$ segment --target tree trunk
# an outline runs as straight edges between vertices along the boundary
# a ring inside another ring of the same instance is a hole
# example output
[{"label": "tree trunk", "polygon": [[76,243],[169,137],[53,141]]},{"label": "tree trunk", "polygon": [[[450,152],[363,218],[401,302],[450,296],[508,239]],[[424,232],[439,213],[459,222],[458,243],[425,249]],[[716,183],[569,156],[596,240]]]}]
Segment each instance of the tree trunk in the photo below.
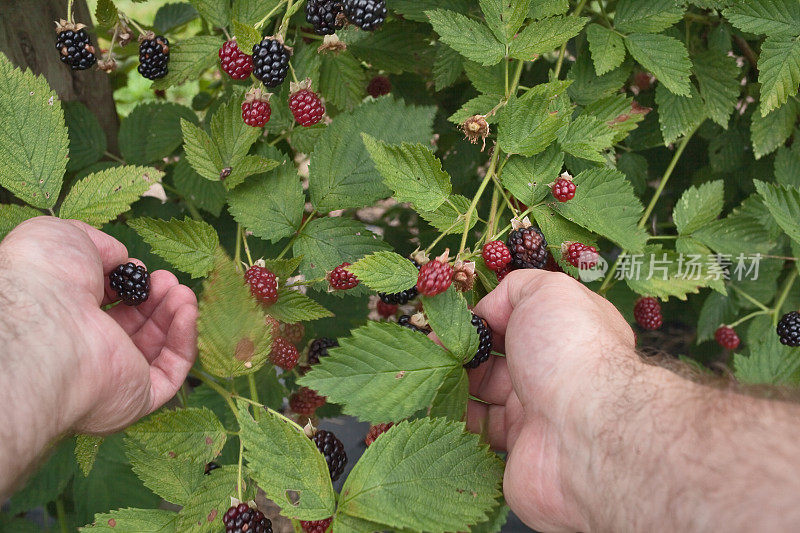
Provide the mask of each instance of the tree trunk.
[{"label": "tree trunk", "polygon": [[[73,71],[60,61],[59,54],[55,47],[55,21],[66,17],[67,0],[0,0],[0,49],[16,66],[30,68],[34,73],[44,75],[52,89],[58,94],[62,101],[79,101],[86,105],[97,118],[106,134],[109,151],[118,153],[117,135],[119,124],[108,74],[95,68],[83,71]],[[74,0],[74,21],[84,23],[92,36],[92,43],[97,47],[97,38],[93,31],[91,17],[85,0]]]}]

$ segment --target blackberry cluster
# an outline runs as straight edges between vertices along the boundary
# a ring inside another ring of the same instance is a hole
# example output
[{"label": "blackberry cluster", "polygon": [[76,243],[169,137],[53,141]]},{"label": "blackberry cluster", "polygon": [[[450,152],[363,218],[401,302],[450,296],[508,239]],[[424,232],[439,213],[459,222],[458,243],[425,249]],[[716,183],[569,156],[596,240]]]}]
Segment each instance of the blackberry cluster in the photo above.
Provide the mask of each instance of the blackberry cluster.
[{"label": "blackberry cluster", "polygon": [[144,77],[151,80],[162,78],[168,73],[168,65],[170,56],[169,43],[168,39],[162,36],[152,36],[141,41],[139,49],[139,56],[140,64],[137,71]]},{"label": "blackberry cluster", "polygon": [[328,357],[328,348],[340,346],[339,345],[338,341],[327,337],[321,337],[313,341],[309,347],[308,354],[308,365],[314,365],[319,363],[321,357]]},{"label": "blackberry cluster", "polygon": [[233,506],[229,508],[223,517],[223,521],[226,533],[272,533],[272,523],[264,514],[256,509],[251,509],[247,503],[241,503],[237,506]]},{"label": "blackberry cluster", "polygon": [[508,236],[506,244],[512,255],[512,264],[515,268],[522,269],[542,269],[547,262],[548,256],[547,243],[544,236],[540,230],[533,226],[512,231]]},{"label": "blackberry cluster", "polygon": [[122,264],[115,268],[109,276],[110,286],[117,294],[125,305],[134,306],[144,303],[148,299],[150,290],[150,275],[144,267],[130,262],[126,264]]},{"label": "blackberry cluster", "polygon": [[343,7],[340,0],[308,0],[306,6],[306,20],[311,24],[318,35],[332,35],[340,26],[337,22],[338,15],[342,12]]},{"label": "blackberry cluster", "polygon": [[347,456],[342,442],[331,432],[323,430],[317,430],[312,439],[320,452],[324,455],[332,481],[336,481],[342,474],[347,463]]},{"label": "blackberry cluster", "polygon": [[412,323],[410,315],[401,315],[398,320],[398,325],[412,330],[413,331],[422,333],[427,335],[431,331],[426,328],[420,328]]},{"label": "blackberry cluster", "polygon": [[93,66],[97,61],[94,47],[91,43],[90,36],[83,27],[79,29],[65,29],[58,32],[55,47],[59,51],[61,61],[66,64],[73,70],[86,70]]},{"label": "blackberry cluster", "polygon": [[800,314],[796,311],[791,311],[783,316],[779,322],[776,329],[778,335],[779,335],[781,343],[787,346],[794,347],[800,346]]},{"label": "blackberry cluster", "polygon": [[473,314],[471,321],[472,325],[475,326],[479,335],[479,347],[474,357],[467,363],[463,365],[466,368],[476,368],[481,364],[487,361],[490,357],[493,346],[493,338],[492,331],[485,319]]},{"label": "blackberry cluster", "polygon": [[[391,294],[383,293],[378,293],[379,298],[384,304],[393,305],[404,305],[413,299],[417,297],[419,293],[416,284],[415,286],[400,292]],[[411,261],[418,270],[422,267],[416,261]]]},{"label": "blackberry cluster", "polygon": [[290,55],[289,51],[280,40],[268,37],[265,37],[261,43],[253,46],[253,54],[254,76],[267,87],[275,87],[281,84],[286,78],[289,66]]},{"label": "blackberry cluster", "polygon": [[348,20],[363,30],[369,31],[373,31],[381,26],[386,18],[387,10],[385,0],[344,0],[344,13]]}]

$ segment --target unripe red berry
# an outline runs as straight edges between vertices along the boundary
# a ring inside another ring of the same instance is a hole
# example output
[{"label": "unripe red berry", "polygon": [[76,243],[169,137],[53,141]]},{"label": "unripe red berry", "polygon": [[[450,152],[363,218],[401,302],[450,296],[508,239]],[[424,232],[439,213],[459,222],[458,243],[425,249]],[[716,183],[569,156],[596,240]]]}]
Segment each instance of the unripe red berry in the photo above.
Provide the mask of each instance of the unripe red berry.
[{"label": "unripe red berry", "polygon": [[425,296],[434,296],[446,291],[450,286],[453,280],[454,270],[450,264],[441,258],[437,258],[428,262],[421,267],[418,277],[417,286],[419,293]]},{"label": "unripe red berry", "polygon": [[496,272],[503,270],[507,265],[511,263],[512,259],[511,252],[503,241],[492,241],[486,243],[483,247],[482,252],[482,256],[487,267]]},{"label": "unripe red berry", "polygon": [[254,89],[249,91],[242,105],[242,117],[244,122],[248,125],[254,127],[262,127],[269,122],[271,115],[271,107],[269,103],[270,94],[265,93],[259,89]]},{"label": "unripe red berry", "polygon": [[567,242],[562,244],[562,258],[577,268],[582,269],[589,269],[594,268],[597,264],[599,256],[595,247],[586,245],[578,242]]},{"label": "unripe red berry", "polygon": [[288,371],[293,369],[297,364],[299,357],[299,352],[295,345],[291,343],[283,337],[278,337],[273,340],[270,355],[270,360],[273,364],[282,368]]},{"label": "unripe red berry", "polygon": [[398,309],[398,305],[389,304],[382,301],[383,300],[378,299],[376,303],[376,309],[379,315],[384,318],[389,318],[393,316],[397,313]]},{"label": "unripe red berry", "polygon": [[229,75],[232,79],[241,80],[248,78],[253,73],[253,60],[252,56],[246,54],[239,49],[235,39],[224,43],[218,54],[220,59],[221,69]]},{"label": "unripe red berry", "polygon": [[360,283],[356,276],[345,269],[346,266],[350,266],[350,263],[346,262],[338,266],[332,271],[328,273],[326,277],[332,290],[347,290],[355,287]]},{"label": "unripe red berry", "polygon": [[328,529],[334,517],[330,517],[322,520],[312,521],[300,521],[301,527],[305,533],[325,533]]},{"label": "unripe red berry", "polygon": [[307,79],[299,84],[291,83],[291,89],[292,93],[289,99],[289,107],[296,121],[303,127],[308,127],[319,123],[325,114],[325,107],[318,95],[310,90],[311,80]]},{"label": "unripe red berry", "polygon": [[326,398],[317,394],[314,390],[304,387],[291,395],[289,399],[289,405],[291,410],[295,413],[306,416],[312,416],[317,409],[326,403]]},{"label": "unripe red berry", "polygon": [[275,303],[278,298],[278,283],[275,274],[263,267],[256,265],[249,268],[245,274],[245,280],[250,287],[251,293],[261,302],[268,305]]},{"label": "unripe red berry", "polygon": [[566,202],[574,198],[576,191],[576,186],[572,180],[572,178],[566,171],[553,185],[551,190],[554,197],[560,202]]},{"label": "unripe red berry", "polygon": [[655,330],[661,327],[663,320],[660,303],[657,299],[650,297],[642,297],[635,302],[634,311],[634,316],[637,323],[645,330]]},{"label": "unripe red berry", "polygon": [[365,444],[369,446],[381,435],[390,429],[393,425],[393,423],[382,423],[375,425],[371,426],[365,438]]},{"label": "unripe red berry", "polygon": [[723,325],[718,328],[715,333],[715,339],[719,345],[730,350],[736,350],[740,344],[740,340],[734,329],[728,326]]},{"label": "unripe red berry", "polygon": [[389,94],[392,89],[391,81],[387,77],[381,76],[375,76],[369,83],[367,89],[367,93],[374,98]]}]

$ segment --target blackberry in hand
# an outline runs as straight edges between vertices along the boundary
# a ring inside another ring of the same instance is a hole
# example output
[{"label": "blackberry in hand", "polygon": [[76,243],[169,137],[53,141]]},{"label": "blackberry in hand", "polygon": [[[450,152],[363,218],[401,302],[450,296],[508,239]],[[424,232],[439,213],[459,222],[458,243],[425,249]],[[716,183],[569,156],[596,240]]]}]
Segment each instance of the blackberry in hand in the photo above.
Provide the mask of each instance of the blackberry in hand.
[{"label": "blackberry in hand", "polygon": [[387,12],[386,4],[385,0],[344,0],[344,13],[348,20],[363,30],[369,31],[373,31],[381,26],[385,19]]},{"label": "blackberry in hand", "polygon": [[140,63],[137,71],[144,77],[151,80],[162,78],[168,73],[168,66],[170,55],[169,43],[168,39],[162,36],[155,36],[152,31],[140,37],[139,57]]},{"label": "blackberry in hand", "polygon": [[542,269],[547,262],[548,255],[547,244],[544,236],[540,230],[534,226],[530,226],[514,230],[509,234],[506,244],[512,255],[512,264],[515,268],[522,269]]},{"label": "blackberry in hand", "polygon": [[272,522],[256,509],[251,509],[247,503],[241,503],[236,506],[231,506],[223,516],[223,521],[226,533],[272,533]]},{"label": "blackberry in hand", "polygon": [[290,52],[279,39],[265,37],[262,42],[253,46],[253,52],[254,76],[267,87],[275,87],[281,84],[286,78],[289,66]]},{"label": "blackberry in hand", "polygon": [[463,365],[466,368],[476,368],[481,364],[487,361],[490,357],[493,346],[493,336],[492,331],[485,319],[473,314],[471,320],[471,324],[476,327],[479,337],[479,347],[475,355],[470,361]]},{"label": "blackberry in hand", "polygon": [[408,315],[401,315],[398,320],[398,325],[409,329],[413,331],[422,333],[426,335],[430,333],[430,329],[426,328],[422,328],[413,323],[412,316]]},{"label": "blackberry in hand", "polygon": [[313,341],[309,347],[308,354],[308,364],[311,365],[318,364],[321,357],[328,357],[328,348],[340,346],[339,345],[338,341],[327,337],[321,337]]},{"label": "blackberry in hand", "polygon": [[73,70],[86,70],[93,66],[97,61],[96,52],[94,47],[91,43],[90,37],[83,24],[76,24],[62,20],[57,25],[57,39],[54,47],[59,51],[61,61],[69,66]]},{"label": "blackberry in hand", "polygon": [[800,346],[800,314],[796,311],[791,311],[783,316],[779,322],[776,329],[778,335],[779,335],[781,343],[787,346],[794,347]]},{"label": "blackberry in hand", "polygon": [[306,6],[306,19],[314,28],[315,32],[319,35],[333,35],[337,29],[341,27],[341,23],[337,23],[337,19],[343,8],[342,4],[340,0],[308,0]]},{"label": "blackberry in hand", "polygon": [[342,442],[331,432],[324,430],[317,430],[312,439],[320,452],[324,455],[332,481],[336,481],[342,474],[347,463],[347,456]]},{"label": "blackberry in hand", "polygon": [[144,267],[130,262],[125,264],[121,264],[112,271],[109,277],[110,287],[114,290],[125,305],[132,306],[136,306],[144,302],[148,299],[150,290],[150,275]]}]

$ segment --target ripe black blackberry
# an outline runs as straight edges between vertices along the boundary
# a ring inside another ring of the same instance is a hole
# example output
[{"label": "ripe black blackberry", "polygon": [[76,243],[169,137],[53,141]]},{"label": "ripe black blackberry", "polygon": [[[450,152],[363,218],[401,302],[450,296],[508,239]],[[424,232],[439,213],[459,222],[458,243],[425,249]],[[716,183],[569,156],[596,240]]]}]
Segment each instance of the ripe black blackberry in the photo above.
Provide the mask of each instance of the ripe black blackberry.
[{"label": "ripe black blackberry", "polygon": [[73,70],[86,70],[93,66],[97,61],[96,52],[94,47],[91,43],[90,37],[83,24],[76,24],[62,20],[58,22],[56,30],[57,36],[55,47],[59,52],[61,61],[66,64]]},{"label": "ripe black blackberry", "polygon": [[385,0],[344,0],[344,13],[348,20],[363,30],[369,31],[373,31],[382,25],[385,19],[387,12],[386,4]]},{"label": "ripe black blackberry", "polygon": [[426,328],[421,328],[414,324],[413,324],[411,315],[401,315],[398,320],[398,325],[413,330],[411,331],[420,332],[427,335],[431,330]]},{"label": "ripe black blackberry", "polygon": [[342,442],[331,432],[323,430],[317,430],[312,439],[320,452],[324,455],[332,481],[336,481],[342,474],[347,463],[347,456]]},{"label": "ripe black blackberry", "polygon": [[264,514],[256,509],[251,509],[247,503],[241,503],[236,506],[231,506],[223,516],[223,521],[226,533],[273,533],[271,520],[265,517]]},{"label": "ripe black blackberry", "polygon": [[[384,303],[390,305],[404,305],[419,295],[416,285],[401,292],[391,294],[385,293],[378,293],[380,300]],[[418,270],[422,267],[416,260],[411,261]]]},{"label": "ripe black blackberry", "polygon": [[114,290],[125,305],[135,306],[145,302],[148,299],[150,290],[150,275],[144,267],[130,262],[118,266],[109,274],[110,287]]},{"label": "ripe black blackberry", "polygon": [[309,347],[308,354],[308,364],[311,365],[318,364],[321,357],[328,357],[328,348],[340,346],[339,345],[338,341],[327,337],[321,337],[313,341]]},{"label": "ripe black blackberry", "polygon": [[493,346],[493,336],[492,331],[485,319],[473,314],[471,321],[472,325],[476,327],[479,335],[479,347],[474,357],[467,363],[462,366],[467,368],[476,368],[481,364],[487,361],[490,357]]},{"label": "ripe black blackberry", "polygon": [[162,36],[155,36],[152,31],[140,37],[139,57],[140,63],[137,71],[144,77],[151,80],[155,80],[164,77],[168,72],[168,65],[170,56],[169,43],[168,39]]},{"label": "ripe black blackberry", "polygon": [[506,244],[510,251],[512,256],[512,264],[515,268],[522,269],[541,269],[546,265],[548,257],[547,243],[543,234],[537,227],[531,226],[514,230],[509,234]]},{"label": "ripe black blackberry", "polygon": [[275,87],[283,83],[287,75],[291,53],[280,40],[273,38],[265,37],[262,42],[253,46],[253,50],[254,76],[267,87]]},{"label": "ripe black blackberry", "polygon": [[341,0],[308,0],[306,6],[306,19],[314,28],[315,32],[319,35],[333,35],[337,29],[341,27],[341,23],[337,23],[337,19],[343,8]]},{"label": "ripe black blackberry", "polygon": [[800,314],[796,311],[791,311],[783,316],[779,322],[776,329],[778,335],[779,335],[781,343],[787,346],[794,347],[800,346]]}]

